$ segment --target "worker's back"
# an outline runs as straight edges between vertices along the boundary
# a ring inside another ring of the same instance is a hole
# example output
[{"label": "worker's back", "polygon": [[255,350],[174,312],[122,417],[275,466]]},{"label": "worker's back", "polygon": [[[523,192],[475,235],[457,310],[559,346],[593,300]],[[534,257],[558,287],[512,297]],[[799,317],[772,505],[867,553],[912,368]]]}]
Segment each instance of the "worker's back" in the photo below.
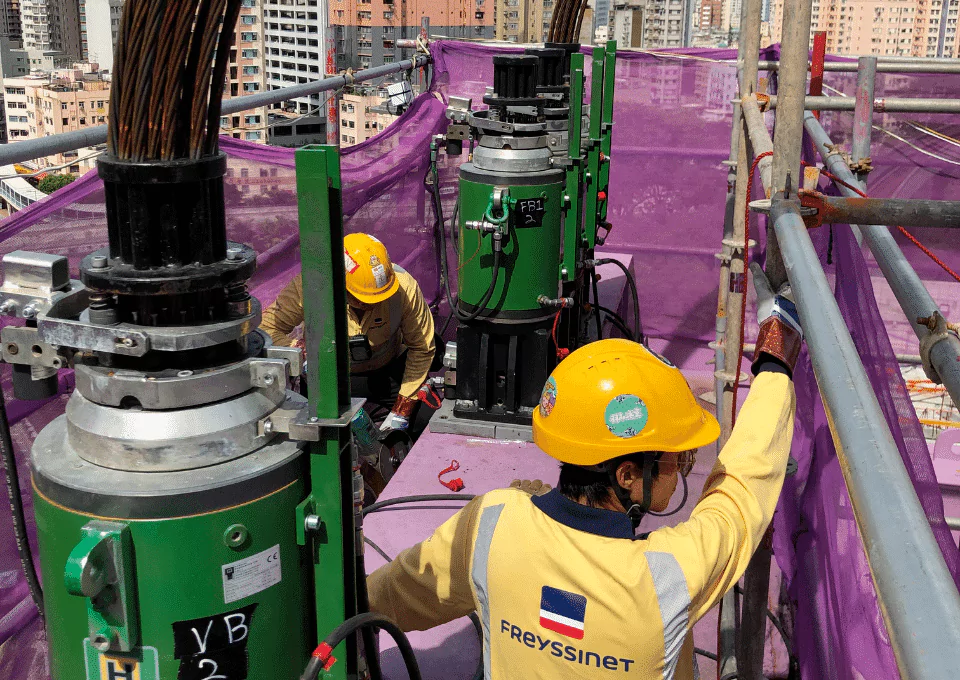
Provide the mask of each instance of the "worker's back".
[{"label": "worker's back", "polygon": [[479,612],[489,632],[491,678],[558,678],[575,677],[692,678],[693,648],[689,633],[690,590],[679,561],[656,533],[648,540],[634,540],[629,519],[624,514],[582,506],[555,492],[532,498],[521,492],[502,491],[487,495],[480,513],[471,574]]},{"label": "worker's back", "polygon": [[794,399],[792,382],[783,374],[761,372],[755,379],[735,429],[706,482],[704,492],[687,521],[635,539],[628,515],[581,505],[555,491],[534,498],[517,489],[497,490],[477,498],[442,526],[429,539],[405,551],[368,579],[371,608],[396,620],[404,630],[423,630],[477,610],[483,623],[487,680],[623,677],[654,680],[694,678],[691,627],[738,581],[771,519],[781,488],[793,431]]}]

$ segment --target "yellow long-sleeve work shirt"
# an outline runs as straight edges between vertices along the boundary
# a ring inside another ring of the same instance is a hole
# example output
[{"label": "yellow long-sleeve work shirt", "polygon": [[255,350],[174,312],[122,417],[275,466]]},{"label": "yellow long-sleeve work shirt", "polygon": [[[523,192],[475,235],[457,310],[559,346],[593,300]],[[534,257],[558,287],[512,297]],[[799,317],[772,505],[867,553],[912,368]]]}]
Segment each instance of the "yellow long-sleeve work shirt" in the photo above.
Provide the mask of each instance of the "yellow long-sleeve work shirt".
[{"label": "yellow long-sleeve work shirt", "polygon": [[405,551],[368,578],[371,609],[393,618],[404,630],[423,630],[477,611],[482,622],[485,677],[493,680],[579,678],[689,679],[693,677],[693,626],[740,578],[772,518],[784,478],[793,429],[795,398],[792,380],[780,373],[762,372],[756,378],[730,438],[706,482],[702,496],[687,521],[636,538],[626,514],[579,505],[554,490],[537,498],[515,489],[498,490],[476,498],[424,542]]},{"label": "yellow long-sleeve work shirt", "polygon": [[[359,314],[350,306],[347,310],[348,336],[367,335],[373,355],[368,361],[351,363],[351,372],[364,373],[384,367],[405,349],[407,350],[405,369],[399,395],[411,398],[426,380],[435,354],[434,325],[433,317],[416,280],[399,266],[394,265],[394,271],[400,284],[396,293],[386,300]],[[281,292],[275,302],[265,310],[262,317],[261,328],[268,333],[276,345],[292,346],[294,342],[289,334],[304,321],[302,276],[298,274]]]}]

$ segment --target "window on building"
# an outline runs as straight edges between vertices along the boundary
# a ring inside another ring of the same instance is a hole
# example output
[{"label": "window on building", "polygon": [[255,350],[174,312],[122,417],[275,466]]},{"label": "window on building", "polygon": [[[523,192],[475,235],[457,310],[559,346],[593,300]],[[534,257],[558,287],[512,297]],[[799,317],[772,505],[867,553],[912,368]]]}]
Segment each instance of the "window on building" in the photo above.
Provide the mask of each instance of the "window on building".
[{"label": "window on building", "polygon": [[257,141],[261,139],[261,133],[258,131],[247,131],[245,134],[245,139],[248,141]]},{"label": "window on building", "polygon": [[67,110],[68,107],[66,102],[62,102],[61,105],[61,109],[63,110]]},{"label": "window on building", "polygon": [[259,74],[259,66],[243,66],[243,74],[250,76]]},{"label": "window on building", "polygon": [[245,120],[245,124],[250,125],[259,125],[262,119],[260,115],[245,115],[244,120]]},{"label": "window on building", "polygon": [[241,42],[255,42],[258,38],[258,34],[255,32],[241,32]]},{"label": "window on building", "polygon": [[62,125],[67,126],[69,122],[69,119],[65,117],[63,118],[62,119]]},{"label": "window on building", "polygon": [[79,120],[80,125],[85,125],[86,123],[86,118],[81,117]]},{"label": "window on building", "polygon": [[245,15],[240,17],[240,23],[244,25],[252,25],[256,23],[256,17],[252,15]]},{"label": "window on building", "polygon": [[256,92],[260,90],[260,86],[259,83],[253,82],[243,83],[243,88],[245,92]]},{"label": "window on building", "polygon": [[241,50],[241,54],[242,58],[249,59],[254,59],[258,57],[258,50],[253,48],[246,48]]}]

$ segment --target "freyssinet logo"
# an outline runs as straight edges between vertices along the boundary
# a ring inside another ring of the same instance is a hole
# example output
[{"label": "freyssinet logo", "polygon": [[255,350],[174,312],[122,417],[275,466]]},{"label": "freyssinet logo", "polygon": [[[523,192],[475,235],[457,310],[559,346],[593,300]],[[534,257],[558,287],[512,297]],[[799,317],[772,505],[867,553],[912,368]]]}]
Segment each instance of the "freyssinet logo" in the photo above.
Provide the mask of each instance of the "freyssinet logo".
[{"label": "freyssinet logo", "polygon": [[540,623],[542,627],[573,639],[582,640],[584,636],[585,611],[587,600],[585,596],[543,585],[540,608]]}]

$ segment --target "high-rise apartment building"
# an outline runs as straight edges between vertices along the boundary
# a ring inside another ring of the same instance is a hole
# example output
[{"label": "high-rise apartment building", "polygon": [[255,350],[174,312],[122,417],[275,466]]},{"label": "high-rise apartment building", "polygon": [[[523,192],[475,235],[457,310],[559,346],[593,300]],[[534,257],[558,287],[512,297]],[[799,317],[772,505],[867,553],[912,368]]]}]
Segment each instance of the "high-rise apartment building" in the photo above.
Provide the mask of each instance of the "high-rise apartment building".
[{"label": "high-rise apartment building", "polygon": [[24,47],[30,50],[61,52],[75,59],[79,59],[82,52],[81,46],[79,0],[20,0],[20,10]]},{"label": "high-rise apartment building", "polygon": [[329,22],[335,42],[331,46],[335,51],[334,67],[339,71],[348,68],[363,69],[401,60],[405,57],[395,42],[399,39],[411,39],[419,36],[424,19],[428,21],[430,33],[451,38],[494,38],[494,0],[326,0],[329,7]]},{"label": "high-rise apartment building", "polygon": [[[102,79],[100,74],[88,64],[75,64],[73,68],[46,73],[3,79],[6,124],[10,143],[53,135],[105,124],[107,120],[110,82]],[[94,149],[81,149],[36,160],[37,168],[66,166],[70,173],[84,172],[95,167]]]},{"label": "high-rise apartment building", "polygon": [[615,5],[611,13],[609,36],[617,39],[618,32],[625,40],[628,33],[631,45],[648,49],[658,49],[688,46],[690,44],[695,6],[687,0],[631,0],[630,2]]},{"label": "high-rise apartment building", "polygon": [[[222,98],[227,99],[258,93],[267,89],[266,83],[263,0],[242,0],[240,13],[230,54],[229,66]],[[265,106],[221,117],[221,132],[246,141],[267,143],[269,134],[267,107]]]},{"label": "high-rise apartment building", "polygon": [[[835,54],[931,57],[958,57],[957,22],[960,0],[814,0],[811,32],[824,31],[827,35],[827,52]],[[771,39],[778,43],[782,35],[783,0],[772,0],[770,21]]]},{"label": "high-rise apartment building", "polygon": [[20,13],[20,0],[0,0],[0,35],[7,36],[12,41],[18,42],[22,40],[22,27]]},{"label": "high-rise apartment building", "polygon": [[112,72],[114,51],[119,33],[120,21],[125,0],[79,0],[79,9],[81,52],[84,61],[98,63],[102,71]]},{"label": "high-rise apartment building", "polygon": [[[326,23],[322,13],[322,0],[255,0],[262,5],[265,86],[269,89],[276,89],[323,79],[332,65],[327,53]],[[268,131],[271,144],[291,146],[326,140],[326,104],[328,97],[325,93],[302,97],[272,106],[269,110]],[[250,25],[252,32],[255,23]]]},{"label": "high-rise apartment building", "polygon": [[503,40],[520,43],[538,43],[546,40],[553,14],[555,4],[555,0],[494,0],[494,37],[498,40]]}]

